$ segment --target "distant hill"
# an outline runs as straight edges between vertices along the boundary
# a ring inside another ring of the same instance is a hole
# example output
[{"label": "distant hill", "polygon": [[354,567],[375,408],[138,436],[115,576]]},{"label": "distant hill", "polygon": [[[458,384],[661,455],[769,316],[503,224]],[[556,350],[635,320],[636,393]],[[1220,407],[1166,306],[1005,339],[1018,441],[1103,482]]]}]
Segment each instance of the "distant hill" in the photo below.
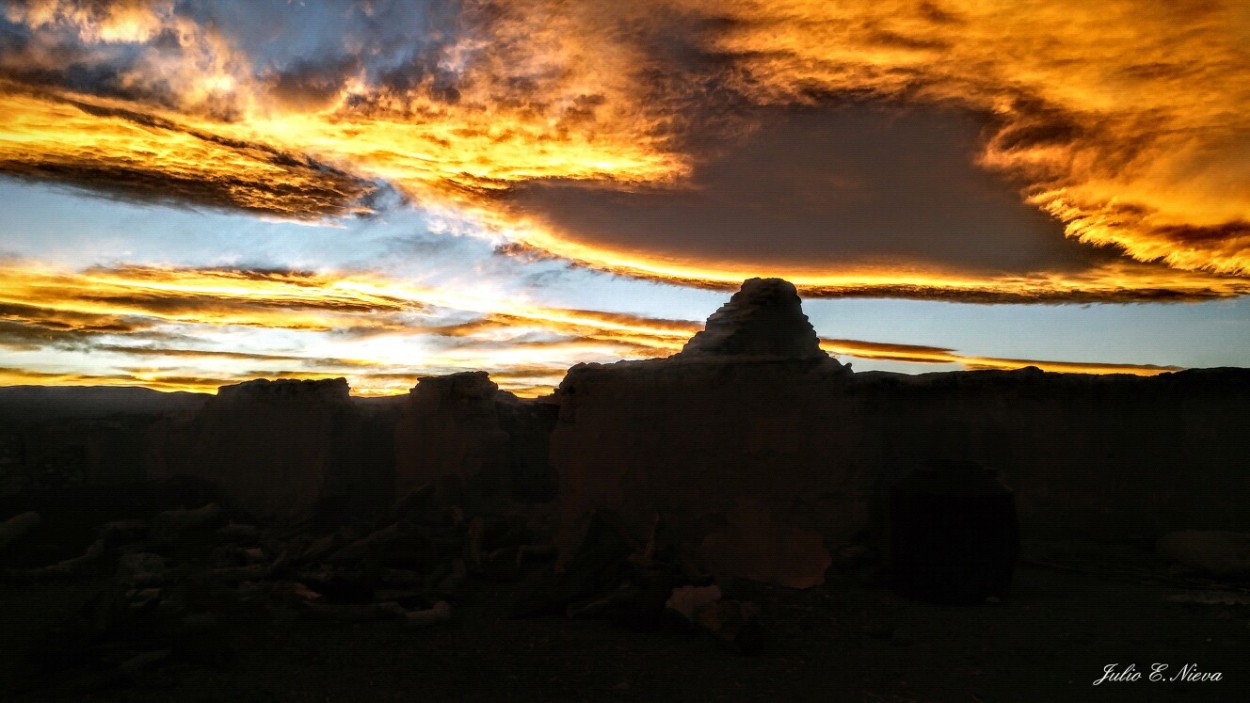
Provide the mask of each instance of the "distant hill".
[{"label": "distant hill", "polygon": [[198,410],[212,395],[184,392],[163,392],[137,387],[12,386],[0,388],[0,418],[8,422],[35,422],[50,419],[90,419],[121,415],[149,415]]}]

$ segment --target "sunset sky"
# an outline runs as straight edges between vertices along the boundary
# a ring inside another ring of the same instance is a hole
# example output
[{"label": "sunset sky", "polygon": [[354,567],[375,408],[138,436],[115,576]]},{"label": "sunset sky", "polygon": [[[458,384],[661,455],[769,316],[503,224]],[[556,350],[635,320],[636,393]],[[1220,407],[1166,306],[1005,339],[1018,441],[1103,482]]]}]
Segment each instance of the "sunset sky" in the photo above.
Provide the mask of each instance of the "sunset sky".
[{"label": "sunset sky", "polygon": [[347,377],[357,395],[404,393],[420,376],[481,368],[506,388],[531,395],[553,387],[572,363],[667,356],[679,348],[748,276],[781,276],[795,282],[825,349],[856,369],[919,372],[1034,365],[1053,371],[1147,373],[1250,362],[1250,3],[1209,1],[783,0],[495,0],[0,0],[0,384],[132,385],[201,392],[249,378]]}]

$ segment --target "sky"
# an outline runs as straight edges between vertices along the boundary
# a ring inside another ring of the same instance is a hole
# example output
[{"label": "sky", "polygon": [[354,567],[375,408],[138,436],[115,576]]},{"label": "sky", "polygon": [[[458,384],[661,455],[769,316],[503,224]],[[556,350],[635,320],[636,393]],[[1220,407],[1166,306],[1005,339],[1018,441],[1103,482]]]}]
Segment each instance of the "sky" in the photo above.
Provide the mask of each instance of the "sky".
[{"label": "sky", "polygon": [[526,396],[548,392],[574,363],[662,357],[674,353],[747,277],[780,275],[796,284],[824,349],[855,369],[910,373],[989,368],[1148,375],[1196,367],[1250,365],[1250,5],[1232,1],[750,0],[559,1],[273,0],[0,0],[0,385],[140,385],[156,389],[207,391],[246,379],[347,377],[357,395],[403,393],[425,375],[485,369],[500,386]]}]

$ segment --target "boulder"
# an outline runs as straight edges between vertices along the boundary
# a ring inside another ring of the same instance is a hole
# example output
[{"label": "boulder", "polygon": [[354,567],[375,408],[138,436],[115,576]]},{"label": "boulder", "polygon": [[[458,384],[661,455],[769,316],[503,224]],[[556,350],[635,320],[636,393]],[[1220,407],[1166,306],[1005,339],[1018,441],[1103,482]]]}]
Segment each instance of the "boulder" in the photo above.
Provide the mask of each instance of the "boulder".
[{"label": "boulder", "polygon": [[700,559],[709,572],[719,575],[743,578],[788,588],[805,589],[823,584],[825,572],[832,563],[832,558],[825,546],[823,538],[819,532],[793,527],[770,525],[732,526],[713,531],[704,538],[700,548]]},{"label": "boulder", "polygon": [[718,585],[703,586],[684,586],[673,589],[666,605],[667,609],[680,615],[692,624],[723,641],[741,654],[758,654],[764,641],[759,621],[759,608],[754,603],[724,599]]},{"label": "boulder", "polygon": [[13,543],[28,535],[42,524],[42,518],[37,512],[28,511],[10,518],[0,525],[0,552]]},{"label": "boulder", "polygon": [[1184,530],[1167,534],[1158,541],[1157,550],[1163,558],[1189,568],[1208,574],[1222,577],[1250,575],[1250,533],[1223,531]]}]

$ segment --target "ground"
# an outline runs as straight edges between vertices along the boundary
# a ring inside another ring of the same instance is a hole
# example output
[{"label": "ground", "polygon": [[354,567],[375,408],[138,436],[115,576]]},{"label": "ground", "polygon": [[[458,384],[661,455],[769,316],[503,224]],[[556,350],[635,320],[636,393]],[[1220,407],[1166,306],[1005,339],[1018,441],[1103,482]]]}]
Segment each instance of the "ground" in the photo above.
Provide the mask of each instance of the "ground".
[{"label": "ground", "polygon": [[[734,580],[721,582],[726,596],[757,603],[767,639],[761,654],[745,656],[675,617],[641,628],[553,615],[518,619],[507,616],[515,583],[472,579],[458,590],[451,621],[422,629],[397,620],[347,623],[318,620],[271,599],[241,599],[224,592],[203,597],[201,620],[206,644],[202,655],[171,658],[117,672],[82,666],[45,667],[32,651],[74,652],[73,644],[55,641],[59,627],[113,585],[113,576],[61,580],[14,572],[1,579],[0,681],[11,682],[6,701],[196,701],[644,701],[1227,701],[1250,700],[1250,610],[1243,589],[1178,573],[1155,557],[1147,540],[1027,539],[1009,597],[977,606],[937,606],[898,596],[875,572],[831,573],[827,584],[801,592]],[[1169,676],[1186,664],[1222,676],[1219,682],[1148,681],[1150,665],[1167,662]],[[1121,671],[1132,662],[1142,679],[1092,685],[1112,663]],[[1211,593],[1228,604],[1195,604],[1176,600]]]}]

